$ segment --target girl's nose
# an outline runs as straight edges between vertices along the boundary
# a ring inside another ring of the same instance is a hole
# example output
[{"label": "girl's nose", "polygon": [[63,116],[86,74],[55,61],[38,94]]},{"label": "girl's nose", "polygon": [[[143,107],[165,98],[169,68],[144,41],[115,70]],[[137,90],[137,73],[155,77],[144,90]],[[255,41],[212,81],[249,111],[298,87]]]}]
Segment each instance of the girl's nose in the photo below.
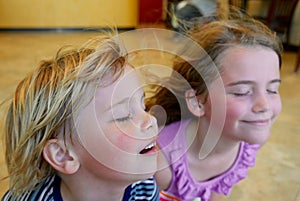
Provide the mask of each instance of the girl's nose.
[{"label": "girl's nose", "polygon": [[257,96],[254,101],[253,108],[252,107],[253,112],[257,113],[260,112],[264,112],[268,111],[270,107],[269,100],[267,96],[268,95],[261,94]]}]

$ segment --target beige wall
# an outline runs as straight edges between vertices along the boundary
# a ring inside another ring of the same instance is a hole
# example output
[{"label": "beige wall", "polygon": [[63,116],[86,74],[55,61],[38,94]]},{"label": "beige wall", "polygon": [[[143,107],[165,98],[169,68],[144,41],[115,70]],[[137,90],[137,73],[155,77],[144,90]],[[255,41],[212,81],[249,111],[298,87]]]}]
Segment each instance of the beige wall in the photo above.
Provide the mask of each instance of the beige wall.
[{"label": "beige wall", "polygon": [[101,27],[109,25],[115,25],[118,27],[136,27],[138,20],[138,0],[0,0],[0,28],[49,28],[64,27],[68,28],[81,27]]}]

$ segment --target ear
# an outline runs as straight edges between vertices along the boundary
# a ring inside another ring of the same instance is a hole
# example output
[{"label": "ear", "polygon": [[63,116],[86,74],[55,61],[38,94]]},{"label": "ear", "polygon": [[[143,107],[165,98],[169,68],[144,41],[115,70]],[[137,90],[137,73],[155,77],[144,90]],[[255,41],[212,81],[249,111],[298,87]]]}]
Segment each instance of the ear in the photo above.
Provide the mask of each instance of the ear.
[{"label": "ear", "polygon": [[204,116],[205,112],[204,104],[200,102],[199,101],[196,95],[194,90],[192,89],[185,91],[185,97],[187,106],[190,112],[194,115],[198,117]]},{"label": "ear", "polygon": [[55,139],[49,139],[43,149],[43,156],[46,161],[54,168],[58,171],[65,174],[74,174],[78,170],[80,166],[80,162],[79,162],[75,153],[71,150],[67,149],[64,141],[63,140]]}]

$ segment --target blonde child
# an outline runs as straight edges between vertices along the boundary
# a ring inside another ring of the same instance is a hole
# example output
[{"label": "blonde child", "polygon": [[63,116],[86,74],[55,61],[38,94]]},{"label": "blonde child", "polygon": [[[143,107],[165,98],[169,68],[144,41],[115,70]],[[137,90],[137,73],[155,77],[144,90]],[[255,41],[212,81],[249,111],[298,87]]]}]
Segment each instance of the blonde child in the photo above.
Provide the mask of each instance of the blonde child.
[{"label": "blonde child", "polygon": [[[77,49],[63,48],[59,51],[54,59],[42,61],[39,66],[19,83],[9,104],[5,129],[6,160],[10,181],[10,190],[3,196],[2,201],[15,200],[87,201],[124,200],[139,199],[129,192],[127,198],[123,198],[124,190],[128,185],[137,181],[151,177],[157,168],[157,155],[156,146],[157,124],[154,117],[145,112],[144,99],[144,94],[135,69],[128,62],[126,52],[116,37],[109,36],[103,34]],[[155,181],[151,178],[146,182],[138,182],[130,186],[130,190],[136,190],[146,185],[153,191],[150,196],[149,191],[144,200],[157,200]]]},{"label": "blonde child", "polygon": [[[204,56],[197,61],[186,61],[180,58],[174,64],[174,72],[162,86],[157,86],[155,95],[149,98],[146,104],[148,108],[157,105],[162,106],[165,110],[167,117],[158,110],[152,110],[153,114],[157,117],[160,124],[166,123],[159,135],[158,143],[163,153],[160,157],[160,169],[155,176],[161,189],[160,200],[175,200],[188,201],[196,199],[204,201],[220,200],[223,195],[228,195],[233,186],[246,177],[249,168],[254,166],[257,152],[262,145],[268,140],[271,127],[281,110],[281,101],[279,93],[281,57],[282,46],[275,33],[271,32],[264,24],[249,17],[243,18],[230,18],[211,22],[202,26],[195,27],[188,35],[200,45],[207,53],[209,58]],[[182,80],[187,81],[190,86],[186,87],[180,84]],[[217,74],[213,71],[217,68]]]}]

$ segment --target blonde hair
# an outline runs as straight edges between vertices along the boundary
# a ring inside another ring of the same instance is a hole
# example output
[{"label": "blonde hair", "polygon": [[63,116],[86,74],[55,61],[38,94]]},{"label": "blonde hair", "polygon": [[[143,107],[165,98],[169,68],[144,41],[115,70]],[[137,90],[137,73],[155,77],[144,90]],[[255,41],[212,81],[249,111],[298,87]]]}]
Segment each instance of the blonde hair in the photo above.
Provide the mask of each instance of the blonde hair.
[{"label": "blonde hair", "polygon": [[[215,66],[219,73],[222,73],[222,58],[225,51],[232,47],[239,46],[250,47],[254,47],[258,46],[268,48],[274,51],[278,56],[279,62],[281,66],[282,43],[275,33],[270,30],[266,25],[248,16],[244,15],[239,17],[237,15],[227,16],[227,19],[221,19],[200,25],[196,25],[186,34],[197,43],[207,54],[199,55],[199,59],[196,61],[186,61],[181,58],[176,58],[173,67],[174,73],[164,82],[164,86],[153,86],[153,91],[154,95],[150,97],[145,101],[148,109],[152,108],[152,106],[159,105],[165,109],[167,116],[166,120],[159,118],[164,118],[166,116],[160,117],[160,112],[152,111],[154,115],[158,118],[158,123],[163,122],[167,124],[177,121],[183,118],[189,118],[193,116],[187,108],[186,104],[180,104],[185,102],[185,91],[189,88],[183,88],[180,79],[183,79],[188,82],[191,88],[195,90],[196,96],[201,94],[206,97],[208,92],[207,87],[216,77]],[[178,76],[174,76],[178,72],[182,77],[178,80]],[[189,47],[186,47],[185,51],[189,51]]]},{"label": "blonde hair", "polygon": [[6,148],[5,157],[8,169],[10,181],[10,189],[14,195],[18,195],[27,191],[34,190],[40,182],[55,174],[54,169],[43,159],[42,154],[43,148],[47,140],[57,137],[59,133],[63,133],[64,137],[72,137],[72,115],[79,107],[83,107],[82,103],[92,99],[94,94],[87,94],[87,88],[91,86],[95,89],[99,86],[99,81],[108,73],[112,73],[114,80],[121,74],[126,61],[125,51],[118,43],[118,38],[108,34],[104,34],[91,40],[79,48],[61,48],[54,59],[42,61],[39,66],[19,83],[10,102],[5,125],[5,136]]}]

